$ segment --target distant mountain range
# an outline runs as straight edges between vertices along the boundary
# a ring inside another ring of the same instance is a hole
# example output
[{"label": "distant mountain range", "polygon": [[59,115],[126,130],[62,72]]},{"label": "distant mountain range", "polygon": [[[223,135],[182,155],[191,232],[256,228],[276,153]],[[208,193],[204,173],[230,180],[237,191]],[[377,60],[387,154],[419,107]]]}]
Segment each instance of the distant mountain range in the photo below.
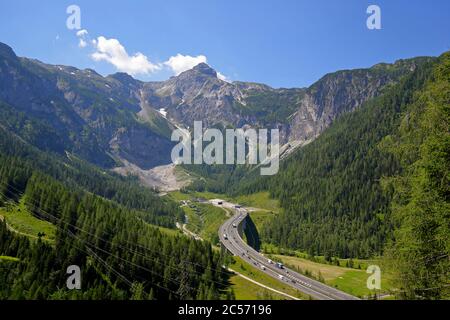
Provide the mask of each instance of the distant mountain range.
[{"label": "distant mountain range", "polygon": [[415,70],[418,63],[429,58],[418,58],[398,61],[393,64],[379,64],[367,69],[339,71],[325,76],[308,88],[275,89],[263,84],[243,82],[229,83],[219,79],[215,70],[203,63],[166,81],[156,82],[141,82],[124,73],[118,73],[104,77],[90,69],[81,70],[73,67],[46,64],[34,59],[18,57],[8,45],[0,43],[0,103],[2,115],[0,123],[28,142],[42,149],[62,154],[68,152],[102,167],[111,168],[132,165],[144,170],[170,163],[170,152],[173,144],[170,140],[171,131],[178,125],[189,129],[195,120],[203,120],[204,126],[225,127],[254,127],[279,128],[286,150],[306,143],[314,139],[342,113],[353,111],[366,101],[380,94],[385,87],[398,81],[402,76]]}]

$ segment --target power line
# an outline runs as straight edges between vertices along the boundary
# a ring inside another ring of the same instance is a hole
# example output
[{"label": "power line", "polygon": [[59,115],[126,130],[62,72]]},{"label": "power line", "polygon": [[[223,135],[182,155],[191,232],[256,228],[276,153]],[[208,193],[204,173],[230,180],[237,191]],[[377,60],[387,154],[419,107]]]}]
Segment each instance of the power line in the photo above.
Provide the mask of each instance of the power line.
[{"label": "power line", "polygon": [[[132,243],[128,241],[124,240],[125,243],[141,248],[150,252],[155,253],[160,256],[164,256],[170,258],[174,256],[161,253],[144,246],[141,245],[137,243]],[[187,263],[198,266],[205,269],[209,269],[213,271],[219,272],[223,272],[223,270],[221,269],[217,269],[209,266],[205,266],[201,264],[191,261],[186,261],[186,263]],[[80,228],[76,226],[63,221],[63,223],[68,224],[75,228],[92,236],[96,238],[109,243],[108,241]],[[3,183],[6,185],[17,191],[17,195],[23,196],[25,192],[22,192],[13,186],[8,183]],[[104,232],[109,235],[114,236],[116,235],[114,234],[105,230]],[[34,203],[37,203],[37,200],[31,199]],[[38,209],[44,212],[46,211],[40,208]],[[38,208],[35,204],[33,207]],[[55,217],[54,217],[57,221],[59,219]],[[0,181],[0,185],[2,184]],[[46,213],[50,215],[52,214]]]},{"label": "power line", "polygon": [[94,259],[97,259],[102,264],[109,269],[121,279],[128,285],[131,287],[132,283],[130,280],[129,280],[119,272],[117,271],[105,261],[101,258],[94,252],[88,247],[85,245],[87,251],[84,250],[74,244],[71,244],[75,247],[88,255],[94,256]]},{"label": "power line", "polygon": [[[111,242],[95,235],[76,226],[72,224],[65,222],[61,220],[64,224],[69,225],[98,239],[106,243],[111,244]],[[143,254],[124,247],[119,244],[115,245],[128,251],[136,254],[150,261],[153,261],[159,264],[162,264],[152,259],[147,256],[143,255]],[[434,257],[430,258],[424,261],[418,262],[418,264],[425,264],[429,260],[435,259],[439,259],[449,255],[442,255],[444,256]],[[216,283],[222,286],[227,286],[227,284],[212,280],[205,279],[206,281]],[[188,263],[198,265],[206,269],[209,268],[196,263],[183,260],[182,264],[183,263]],[[131,244],[133,245],[137,246],[152,252],[150,248],[143,247],[135,243]],[[47,214],[57,221],[59,219],[54,216],[48,213]],[[200,273],[195,270],[191,270],[202,277],[203,273]],[[421,279],[428,278],[426,275],[422,277],[416,277],[417,279]],[[13,188],[23,195],[21,192],[12,186],[11,187]],[[177,270],[179,269],[175,267],[167,266]],[[38,209],[45,213],[47,212],[42,209]],[[124,240],[124,242],[130,244],[131,243]],[[210,270],[216,270],[218,269],[210,268]],[[160,253],[161,256],[168,256]],[[32,205],[36,208],[38,207]]]},{"label": "power line", "polygon": [[[135,266],[151,273],[155,274],[154,272],[142,266],[133,263],[127,260],[120,257],[114,255],[110,252],[94,246],[97,249],[113,256],[127,263]],[[152,284],[161,288],[169,291],[172,293],[182,297],[186,295],[192,287],[186,286],[184,289],[180,287],[179,292],[175,292],[167,288],[159,286],[158,284],[152,283]],[[78,227],[69,223],[67,223],[61,220],[64,224],[69,225],[75,228],[107,243],[111,244],[112,243]],[[419,291],[424,291],[438,289],[450,286],[450,285],[443,285],[443,286],[428,288],[418,289],[420,288],[414,288],[414,290]],[[443,258],[448,256],[447,254],[436,257],[432,257],[424,261],[419,262],[419,264],[423,264],[430,260]],[[125,282],[130,285],[131,283],[128,279],[119,273],[115,270],[112,271],[121,278]],[[145,256],[141,254],[143,253],[136,252],[118,245],[120,247],[135,253],[151,261],[155,261]],[[38,209],[47,214],[48,217],[52,217],[55,221],[59,220],[55,216],[48,213],[42,209]],[[178,281],[170,278],[168,279],[173,282],[181,285],[183,280]],[[99,259],[102,259],[97,255],[85,244],[88,250],[93,254]],[[105,262],[106,261],[101,260],[102,263],[109,268],[113,268]],[[183,271],[181,278],[186,277],[186,270]],[[12,188],[18,191],[22,195],[24,194],[16,188],[8,184]],[[422,277],[415,277],[415,279],[420,279],[427,278],[427,276]],[[182,259],[182,263],[184,264],[191,263]],[[399,278],[408,279],[404,275]],[[222,285],[224,285],[220,283],[215,281],[211,281]],[[75,236],[75,238],[81,241],[85,240],[81,240]],[[149,250],[149,248],[143,247],[144,249]],[[6,194],[0,193],[1,194],[6,197]],[[161,275],[157,274],[157,276],[162,277]],[[37,208],[34,204],[33,208]],[[428,257],[426,256],[421,259]]]},{"label": "power line", "polygon": [[[86,248],[86,249],[98,259],[107,267],[111,269],[117,275],[131,287],[133,283],[124,276],[117,271],[101,258],[91,249],[88,247],[92,244],[87,244],[86,242],[75,235],[70,231],[67,230],[67,233],[76,240],[83,241]],[[150,282],[151,284],[169,292],[174,294],[178,294],[168,288],[161,286],[153,282]],[[96,249],[104,252],[116,257],[109,252],[92,245]],[[125,259],[119,258],[120,259],[127,263],[132,264],[136,267],[137,265]],[[146,268],[146,271],[148,271],[161,277],[161,276],[153,272]],[[148,279],[144,279],[142,280],[148,281]],[[145,268],[141,266],[140,266],[138,267]]]},{"label": "power line", "polygon": [[[106,250],[100,248],[92,244],[89,244],[85,243],[86,246],[91,246],[95,248],[120,260],[130,264],[136,267],[156,275],[163,278],[164,280],[163,276],[160,275],[145,267],[138,265],[123,258],[115,255],[112,253]],[[80,241],[85,242],[83,239],[76,237],[73,233],[68,230],[60,229],[60,231],[62,231],[68,234],[76,239]],[[95,237],[95,235],[81,229],[74,225],[65,222],[61,220],[64,224],[71,226],[81,231],[83,231]],[[48,213],[41,209],[40,208],[41,213],[44,212],[44,215],[55,220],[59,220],[55,216]],[[95,238],[97,238],[107,243],[112,244],[112,243],[98,237]],[[169,280],[176,281],[174,280],[169,278]],[[33,207],[37,209],[37,207],[33,206]]]},{"label": "power line", "polygon": [[[149,269],[133,263],[127,260],[120,257],[114,255],[110,252],[97,247],[92,244],[87,244],[86,241],[76,236],[69,230],[59,229],[64,232],[76,240],[83,242],[85,247],[87,251],[83,250],[74,243],[71,244],[79,250],[89,255],[93,255],[95,260],[96,258],[102,264],[109,269],[128,285],[131,287],[132,286],[132,282],[126,278],[126,277],[116,270],[105,261],[96,254],[89,246],[93,247],[127,263],[145,270],[146,271],[156,275],[164,279],[164,277],[156,273]],[[153,282],[148,281],[148,279],[144,279],[140,277],[143,280],[153,285],[171,293],[178,294],[174,291]],[[49,215],[55,219],[57,218],[51,215]],[[1,195],[5,196],[2,192]],[[168,278],[170,280],[174,279]]]},{"label": "power line", "polygon": [[[95,235],[72,224],[66,222],[62,220],[59,221],[65,224],[72,227],[80,231],[90,235],[95,238],[100,240],[105,243],[112,245],[117,246],[129,252],[134,253],[140,256],[149,261],[152,261],[160,265],[174,269],[178,271],[180,270],[175,267],[165,265],[141,253],[125,247],[119,244],[114,244],[111,242]],[[33,205],[34,208],[39,210],[40,212],[45,214],[48,218],[52,218],[57,223],[59,219],[55,216],[38,207],[35,205]],[[213,280],[203,279],[209,282],[213,282],[222,286],[227,286],[228,284],[223,283]],[[193,269],[192,272],[196,273],[199,276],[203,276],[204,274],[197,271]],[[190,263],[188,260],[182,260],[184,264]],[[124,260],[122,259],[124,258],[118,257],[116,258]],[[208,269],[208,267],[201,267]],[[104,250],[97,247],[100,250]],[[209,268],[209,269],[213,270],[213,268]],[[131,244],[131,243],[124,241],[125,242]],[[15,187],[10,186],[13,188]],[[23,195],[23,193],[20,194]],[[182,269],[185,270],[185,268]],[[135,245],[137,244],[132,244]]]},{"label": "power line", "polygon": [[[104,239],[95,235],[76,226],[61,220],[64,224],[69,225],[98,239],[106,243],[111,244],[113,244],[111,242]],[[124,247],[118,244],[117,246],[122,248],[123,249],[141,256],[145,259],[156,262],[156,263],[160,264],[162,264],[144,255],[143,254]],[[206,281],[216,283],[222,286],[227,286],[227,284],[212,280],[209,280],[205,279]],[[57,221],[59,219],[54,216],[46,212],[42,209],[39,209]],[[424,277],[416,277],[416,279],[420,279],[429,278],[426,276],[422,276]],[[201,276],[203,274],[196,271],[197,270],[191,270]],[[423,262],[419,262],[419,264],[424,264],[427,262],[425,261],[421,261]],[[179,269],[175,267],[167,266],[174,269],[179,270]],[[399,278],[406,278],[404,275]],[[185,261],[183,262],[185,263],[189,263],[191,262]],[[142,247],[149,250],[150,252],[150,249],[148,248]],[[126,241],[125,241],[123,242],[130,243]],[[11,186],[13,188],[17,190],[17,189]],[[33,205],[36,209],[37,207]],[[119,257],[119,259],[123,259],[121,258]],[[137,244],[132,244],[135,245]],[[184,268],[183,271],[184,273]]]},{"label": "power line", "polygon": [[[152,261],[164,267],[168,267],[178,271],[180,270],[176,267],[169,266],[155,260],[139,252],[133,250],[129,248],[123,246],[119,244],[114,244],[110,241],[106,240],[91,233],[80,228],[75,225],[68,223],[64,221],[60,220],[61,222],[78,230],[88,234],[95,238],[100,240],[105,243],[109,244],[112,246],[116,246],[129,252],[129,253],[133,253],[140,256],[148,261]],[[56,222],[58,222],[58,218],[42,209],[39,209],[43,214],[52,219]],[[204,280],[209,282],[213,282],[225,287],[229,284],[219,282],[214,280],[204,279]],[[200,272],[194,269],[191,271],[195,273],[199,276],[203,276],[205,274]],[[186,265],[190,261],[184,260],[181,262]],[[118,257],[120,260],[124,258]],[[34,208],[38,208],[34,205],[33,206]],[[97,247],[100,250],[104,250]],[[64,231],[66,230],[61,230]]]}]

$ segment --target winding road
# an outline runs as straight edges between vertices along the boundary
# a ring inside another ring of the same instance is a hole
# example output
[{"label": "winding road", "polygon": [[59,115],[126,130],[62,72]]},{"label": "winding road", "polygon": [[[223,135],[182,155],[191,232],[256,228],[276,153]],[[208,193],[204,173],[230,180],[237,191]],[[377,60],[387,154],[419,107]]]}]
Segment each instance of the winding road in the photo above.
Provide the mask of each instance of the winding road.
[{"label": "winding road", "polygon": [[285,283],[305,294],[310,296],[315,299],[322,300],[360,300],[358,298],[317,281],[300,274],[283,266],[281,267],[274,262],[268,259],[248,245],[244,242],[239,233],[240,226],[248,215],[248,211],[244,208],[226,201],[216,199],[210,201],[213,205],[230,208],[236,213],[222,225],[219,230],[219,235],[220,241],[233,255],[238,256],[248,263],[253,265],[265,273],[281,282]]}]

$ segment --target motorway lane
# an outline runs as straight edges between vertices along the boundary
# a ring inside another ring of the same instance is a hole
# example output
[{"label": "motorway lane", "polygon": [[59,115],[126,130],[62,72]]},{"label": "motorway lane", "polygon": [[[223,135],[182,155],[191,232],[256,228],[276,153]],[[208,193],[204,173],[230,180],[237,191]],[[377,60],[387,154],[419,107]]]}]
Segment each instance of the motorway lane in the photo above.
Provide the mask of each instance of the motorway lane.
[{"label": "motorway lane", "polygon": [[[292,270],[286,268],[280,269],[273,263],[269,263],[268,259],[245,243],[240,236],[238,230],[239,225],[244,221],[248,214],[246,210],[242,208],[237,208],[232,204],[225,201],[219,201],[223,203],[219,205],[217,199],[213,204],[217,206],[233,207],[235,211],[235,215],[226,221],[219,229],[219,237],[222,244],[233,254],[240,257],[245,261],[253,265],[263,272],[282,282],[287,284],[304,293],[316,299],[323,300],[359,300],[358,298],[300,274]],[[224,238],[226,234],[227,239]]]}]

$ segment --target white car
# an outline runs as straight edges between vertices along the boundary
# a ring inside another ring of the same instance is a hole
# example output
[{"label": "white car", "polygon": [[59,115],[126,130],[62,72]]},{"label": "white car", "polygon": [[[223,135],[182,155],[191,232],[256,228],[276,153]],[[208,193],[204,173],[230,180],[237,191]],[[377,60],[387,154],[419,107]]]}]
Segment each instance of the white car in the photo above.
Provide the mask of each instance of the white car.
[{"label": "white car", "polygon": [[261,269],[264,270],[266,270],[266,267],[263,265],[261,265]]},{"label": "white car", "polygon": [[278,275],[278,276],[280,280],[284,280],[284,277],[282,275]]}]

